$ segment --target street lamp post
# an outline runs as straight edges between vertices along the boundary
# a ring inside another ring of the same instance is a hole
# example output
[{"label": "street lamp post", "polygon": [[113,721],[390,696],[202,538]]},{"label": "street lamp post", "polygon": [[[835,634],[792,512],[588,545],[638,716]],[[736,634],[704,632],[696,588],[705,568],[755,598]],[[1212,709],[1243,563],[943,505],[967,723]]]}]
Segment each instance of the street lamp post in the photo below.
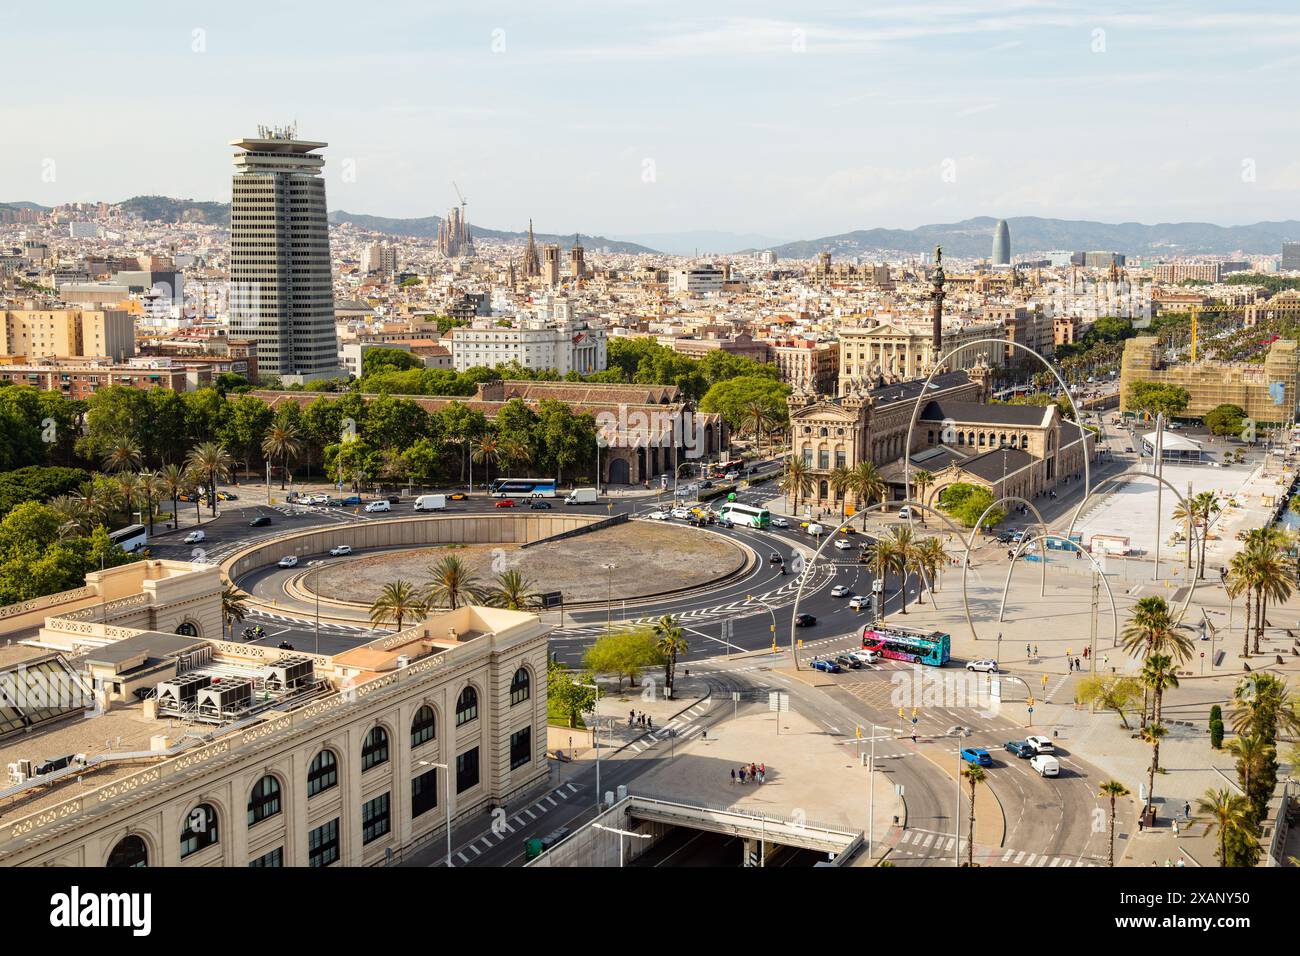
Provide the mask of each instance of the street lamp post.
[{"label": "street lamp post", "polygon": [[433,767],[444,771],[444,798],[446,817],[446,853],[445,866],[451,867],[452,838],[450,793],[449,788],[449,778],[450,772],[447,764],[423,760],[419,760],[417,765]]},{"label": "street lamp post", "polygon": [[627,837],[639,839],[651,839],[651,834],[644,834],[603,825],[597,823],[593,823],[591,827],[618,835],[619,849],[620,868],[624,868],[624,843],[623,838]]},{"label": "street lamp post", "polygon": [[607,571],[607,624],[606,635],[609,636],[612,631],[612,571],[618,566],[613,563],[606,563],[601,566]]},{"label": "street lamp post", "polygon": [[319,589],[316,585],[315,578],[319,573],[323,566],[324,562],[320,560],[313,560],[308,563],[309,568],[314,568],[309,572],[309,576],[312,580],[312,589],[315,594],[315,646],[314,653],[319,654],[320,620],[320,594]]},{"label": "street lamp post", "polygon": [[[595,724],[595,728],[593,732],[593,739],[596,755],[596,792],[598,805],[604,805],[600,785],[600,757],[599,734],[599,715],[593,717]],[[577,683],[575,686],[593,689],[596,693],[596,702],[598,702],[600,694],[600,689],[598,685],[594,684]]]}]

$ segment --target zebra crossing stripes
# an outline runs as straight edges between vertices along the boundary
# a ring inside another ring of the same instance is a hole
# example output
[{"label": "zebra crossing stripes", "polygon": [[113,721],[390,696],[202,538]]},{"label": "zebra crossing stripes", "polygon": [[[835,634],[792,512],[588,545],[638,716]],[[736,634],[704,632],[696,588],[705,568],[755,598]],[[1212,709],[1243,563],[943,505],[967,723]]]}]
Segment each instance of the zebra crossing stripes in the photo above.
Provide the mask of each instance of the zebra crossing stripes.
[{"label": "zebra crossing stripes", "polygon": [[[989,848],[976,844],[975,853],[977,860],[982,859],[986,864],[993,863],[1010,866],[1057,868],[1094,868],[1100,866],[1096,862],[1076,856],[1037,853],[1015,848]],[[967,837],[962,837],[959,848],[956,837],[952,834],[920,829],[910,829],[903,832],[898,841],[898,852],[901,856],[934,858],[940,855],[967,852]]]},{"label": "zebra crossing stripes", "polygon": [[[503,822],[488,831],[471,838],[455,854],[456,858],[465,864],[472,862],[465,852],[472,853],[475,859],[505,840],[508,835],[513,835],[516,829],[507,822]],[[518,826],[526,826],[521,817],[527,816],[530,821],[536,821],[550,809],[561,804],[556,802],[555,796],[567,801],[572,794],[578,793],[579,787],[571,782],[562,785],[538,799],[536,803],[519,811],[512,820]]]}]

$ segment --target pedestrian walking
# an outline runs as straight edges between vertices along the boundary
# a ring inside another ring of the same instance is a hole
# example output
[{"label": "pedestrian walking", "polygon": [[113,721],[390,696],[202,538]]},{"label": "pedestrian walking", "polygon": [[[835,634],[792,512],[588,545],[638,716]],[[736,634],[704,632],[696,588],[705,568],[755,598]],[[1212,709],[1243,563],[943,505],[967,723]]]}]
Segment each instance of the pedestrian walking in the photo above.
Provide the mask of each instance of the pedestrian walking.
[{"label": "pedestrian walking", "polygon": [[1076,657],[1074,661],[1075,668],[1076,672],[1077,672],[1082,670],[1081,663],[1080,659]]},{"label": "pedestrian walking", "polygon": [[1190,823],[1190,812],[1191,808],[1189,802],[1185,802],[1184,809],[1184,815],[1186,820]]},{"label": "pedestrian walking", "polygon": [[1172,826],[1173,834],[1176,839],[1179,835],[1179,822],[1175,816],[1172,820]]},{"label": "pedestrian walking", "polygon": [[765,776],[766,772],[765,763],[760,765],[760,782],[765,782]]},{"label": "pedestrian walking", "polygon": [[1028,657],[1032,656],[1031,653],[1031,647],[1028,643],[1026,646],[1026,656]]},{"label": "pedestrian walking", "polygon": [[646,725],[649,730],[653,731],[653,721],[651,716],[647,715],[646,718]]},{"label": "pedestrian walking", "polygon": [[736,772],[733,767],[730,772],[731,780],[731,784],[735,786],[736,780]]},{"label": "pedestrian walking", "polygon": [[745,769],[743,766],[739,771],[739,782],[744,785],[745,782]]},{"label": "pedestrian walking", "polygon": [[1180,868],[1186,866],[1184,858],[1180,855],[1177,862],[1176,862],[1175,866]]}]

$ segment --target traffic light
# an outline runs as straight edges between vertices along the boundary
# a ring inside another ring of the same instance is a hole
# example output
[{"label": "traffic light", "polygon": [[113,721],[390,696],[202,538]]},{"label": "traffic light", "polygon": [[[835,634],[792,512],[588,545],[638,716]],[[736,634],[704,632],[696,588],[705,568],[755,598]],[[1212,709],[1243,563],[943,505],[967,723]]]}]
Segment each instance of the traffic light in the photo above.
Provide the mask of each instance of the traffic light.
[{"label": "traffic light", "polygon": [[1032,707],[1034,706],[1035,702],[1034,698],[1030,695],[1027,702],[1027,706]]},{"label": "traffic light", "polygon": [[898,715],[901,721],[905,716],[905,710],[901,705],[898,710]]},{"label": "traffic light", "polygon": [[912,718],[916,718],[918,715],[918,709],[914,706],[911,711]]}]

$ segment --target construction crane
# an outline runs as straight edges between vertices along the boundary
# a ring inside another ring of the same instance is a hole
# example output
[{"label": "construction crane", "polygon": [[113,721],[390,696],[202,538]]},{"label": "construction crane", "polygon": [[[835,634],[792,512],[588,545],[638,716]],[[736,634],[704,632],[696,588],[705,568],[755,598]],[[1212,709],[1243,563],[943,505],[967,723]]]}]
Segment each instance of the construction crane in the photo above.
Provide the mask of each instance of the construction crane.
[{"label": "construction crane", "polygon": [[467,204],[466,198],[454,180],[452,184],[459,199],[462,213],[462,220],[465,215],[465,208]]}]

